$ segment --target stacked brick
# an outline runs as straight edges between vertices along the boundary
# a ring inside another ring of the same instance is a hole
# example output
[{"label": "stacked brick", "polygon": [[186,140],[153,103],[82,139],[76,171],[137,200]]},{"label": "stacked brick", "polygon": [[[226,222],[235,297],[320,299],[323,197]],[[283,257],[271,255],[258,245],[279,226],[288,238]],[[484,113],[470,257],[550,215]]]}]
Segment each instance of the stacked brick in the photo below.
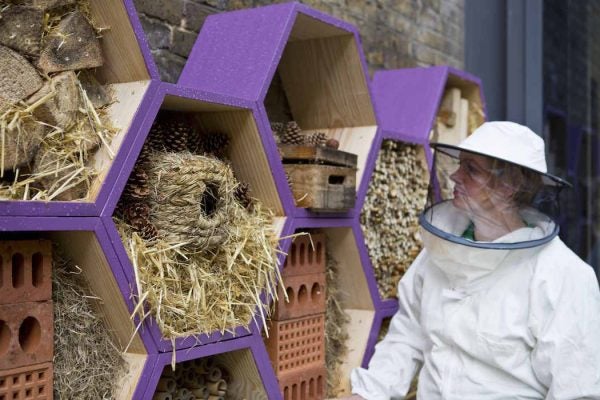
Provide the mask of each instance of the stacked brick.
[{"label": "stacked brick", "polygon": [[32,240],[30,241],[8,241],[0,242],[0,399],[52,399],[53,393],[53,313],[51,276],[52,260],[50,241]]},{"label": "stacked brick", "polygon": [[324,399],[326,394],[325,339],[326,283],[325,234],[313,234],[309,236],[299,236],[293,243],[283,267],[282,276],[289,302],[284,301],[283,287],[279,287],[279,300],[276,304],[266,344],[284,399],[310,400]]}]

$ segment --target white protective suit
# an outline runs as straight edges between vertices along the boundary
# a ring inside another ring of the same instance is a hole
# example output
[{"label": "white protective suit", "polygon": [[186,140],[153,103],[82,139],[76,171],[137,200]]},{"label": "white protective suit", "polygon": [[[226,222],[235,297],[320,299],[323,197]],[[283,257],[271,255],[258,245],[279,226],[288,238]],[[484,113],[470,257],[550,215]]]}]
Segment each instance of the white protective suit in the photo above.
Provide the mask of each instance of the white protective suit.
[{"label": "white protective suit", "polygon": [[[398,290],[399,310],[393,318],[387,335],[377,346],[368,369],[355,369],[351,376],[353,392],[369,400],[403,399],[414,376],[419,370],[418,399],[422,400],[579,399],[600,399],[600,294],[593,270],[568,249],[558,237],[537,247],[507,250],[473,248],[449,241],[422,230],[425,247],[400,282]],[[529,225],[499,238],[498,242],[518,242],[550,234],[550,227],[532,211],[521,215]],[[457,219],[458,213],[450,202],[435,205],[436,212],[448,223],[444,228],[459,236],[470,221]]]}]

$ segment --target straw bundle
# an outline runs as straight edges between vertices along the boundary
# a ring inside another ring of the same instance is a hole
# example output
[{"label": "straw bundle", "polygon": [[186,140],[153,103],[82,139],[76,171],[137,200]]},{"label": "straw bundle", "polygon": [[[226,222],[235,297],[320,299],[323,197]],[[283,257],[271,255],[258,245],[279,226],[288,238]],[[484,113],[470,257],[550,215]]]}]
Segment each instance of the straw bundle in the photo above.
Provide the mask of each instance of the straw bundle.
[{"label": "straw bundle", "polygon": [[426,202],[428,183],[428,172],[426,164],[418,156],[419,146],[387,140],[382,145],[360,218],[370,258],[372,262],[380,294],[383,298],[396,297],[397,283],[422,248],[419,230],[418,217]]},{"label": "straw bundle", "polygon": [[164,337],[172,339],[193,334],[231,331],[238,326],[249,326],[257,307],[263,314],[265,305],[261,294],[266,290],[267,297],[276,296],[275,285],[279,277],[276,254],[277,239],[271,224],[271,217],[256,200],[249,211],[238,203],[234,194],[238,184],[228,164],[213,158],[183,152],[179,153],[155,153],[150,156],[148,179],[151,194],[148,199],[151,209],[149,219],[157,228],[157,237],[143,240],[140,234],[120,220],[116,219],[125,245],[134,266],[137,281],[138,303],[136,310],[143,317],[147,317],[146,309],[153,315]]},{"label": "straw bundle", "polygon": [[125,374],[126,366],[120,352],[111,341],[105,325],[96,312],[94,304],[101,300],[93,295],[81,274],[81,270],[54,250],[55,258],[53,268],[53,298],[55,326],[54,331],[54,399],[113,399],[113,389],[118,377]]},{"label": "straw bundle", "polygon": [[327,288],[327,304],[325,328],[325,335],[327,378],[327,398],[336,398],[341,394],[339,389],[340,387],[341,376],[339,370],[342,363],[342,359],[348,351],[347,341],[349,337],[347,326],[350,320],[349,316],[343,309],[341,305],[341,297],[346,294],[342,292],[338,286],[339,282],[337,278],[338,272],[338,262],[327,252],[326,280]]}]

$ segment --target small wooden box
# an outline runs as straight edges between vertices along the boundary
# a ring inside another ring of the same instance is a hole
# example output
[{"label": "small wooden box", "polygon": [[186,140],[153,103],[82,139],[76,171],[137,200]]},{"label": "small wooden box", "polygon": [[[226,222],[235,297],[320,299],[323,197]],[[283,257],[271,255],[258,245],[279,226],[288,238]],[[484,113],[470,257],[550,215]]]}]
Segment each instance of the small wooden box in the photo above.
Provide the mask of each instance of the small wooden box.
[{"label": "small wooden box", "polygon": [[316,212],[343,212],[354,207],[356,196],[356,188],[357,156],[343,151],[316,146],[303,146],[288,145],[279,147],[283,160],[285,169],[291,184],[296,206],[309,209]]}]

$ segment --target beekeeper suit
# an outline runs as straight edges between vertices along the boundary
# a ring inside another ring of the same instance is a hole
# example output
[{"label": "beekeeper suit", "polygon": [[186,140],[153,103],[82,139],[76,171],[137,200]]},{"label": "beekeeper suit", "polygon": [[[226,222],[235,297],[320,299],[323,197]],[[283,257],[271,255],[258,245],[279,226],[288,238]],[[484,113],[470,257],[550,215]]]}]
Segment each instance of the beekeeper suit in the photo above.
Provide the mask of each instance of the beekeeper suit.
[{"label": "beekeeper suit", "polygon": [[597,281],[592,269],[567,248],[558,237],[558,227],[553,220],[558,192],[567,183],[547,173],[543,140],[526,127],[511,122],[490,122],[484,124],[458,146],[433,144],[436,151],[428,204],[420,219],[424,248],[400,282],[398,289],[399,310],[392,319],[388,333],[378,345],[367,369],[357,368],[351,374],[353,393],[370,400],[403,399],[413,378],[418,373],[418,399],[476,400],[487,399],[600,399],[600,296]]}]

